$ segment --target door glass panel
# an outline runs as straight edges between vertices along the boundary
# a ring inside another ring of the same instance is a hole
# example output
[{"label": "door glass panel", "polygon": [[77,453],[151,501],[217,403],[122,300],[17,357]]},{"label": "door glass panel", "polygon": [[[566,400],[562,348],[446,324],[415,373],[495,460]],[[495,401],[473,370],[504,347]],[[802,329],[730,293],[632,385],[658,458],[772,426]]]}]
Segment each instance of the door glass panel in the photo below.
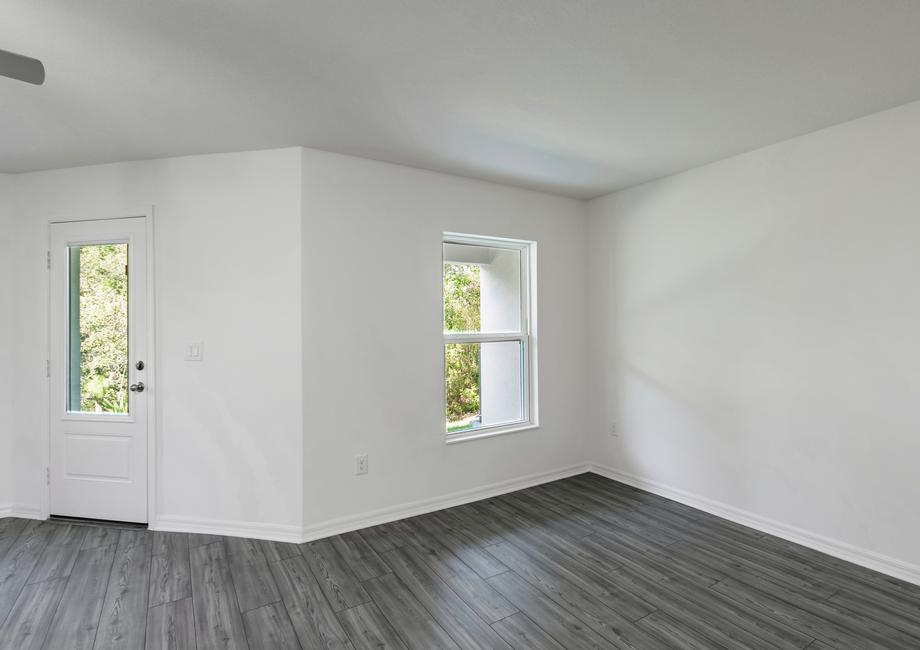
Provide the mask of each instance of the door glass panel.
[{"label": "door glass panel", "polygon": [[67,411],[72,412],[107,414],[126,414],[128,410],[128,245],[124,243],[69,246],[68,263],[68,336]]}]

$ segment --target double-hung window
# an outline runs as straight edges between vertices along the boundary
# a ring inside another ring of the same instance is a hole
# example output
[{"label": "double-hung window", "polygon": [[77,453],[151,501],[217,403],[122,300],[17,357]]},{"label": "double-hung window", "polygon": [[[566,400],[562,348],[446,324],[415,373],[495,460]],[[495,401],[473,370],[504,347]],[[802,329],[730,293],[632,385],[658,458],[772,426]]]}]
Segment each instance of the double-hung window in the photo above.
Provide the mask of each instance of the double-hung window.
[{"label": "double-hung window", "polygon": [[534,289],[535,242],[445,233],[443,240],[443,309],[445,400],[445,423],[448,442],[501,433],[536,425]]}]

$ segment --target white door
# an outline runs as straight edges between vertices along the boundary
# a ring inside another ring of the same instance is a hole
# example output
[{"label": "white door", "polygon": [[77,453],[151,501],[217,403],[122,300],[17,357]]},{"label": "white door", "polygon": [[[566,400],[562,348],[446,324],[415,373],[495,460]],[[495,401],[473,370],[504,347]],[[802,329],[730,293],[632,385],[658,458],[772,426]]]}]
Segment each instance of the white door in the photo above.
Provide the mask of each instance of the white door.
[{"label": "white door", "polygon": [[145,384],[152,347],[147,340],[147,265],[146,220],[142,217],[52,224],[50,229],[51,317],[50,332],[51,340],[50,515],[147,523],[147,416],[149,388]]}]

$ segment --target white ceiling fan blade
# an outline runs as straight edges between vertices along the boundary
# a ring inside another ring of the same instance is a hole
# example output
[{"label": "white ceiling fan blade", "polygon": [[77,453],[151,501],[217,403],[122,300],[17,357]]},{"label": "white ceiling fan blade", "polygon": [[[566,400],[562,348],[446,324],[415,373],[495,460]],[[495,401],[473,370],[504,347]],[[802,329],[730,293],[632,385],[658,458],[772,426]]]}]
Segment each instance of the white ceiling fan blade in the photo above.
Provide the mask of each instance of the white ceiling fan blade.
[{"label": "white ceiling fan blade", "polygon": [[1,50],[0,51],[0,75],[38,85],[44,84],[45,76],[45,70],[42,62],[36,59]]}]

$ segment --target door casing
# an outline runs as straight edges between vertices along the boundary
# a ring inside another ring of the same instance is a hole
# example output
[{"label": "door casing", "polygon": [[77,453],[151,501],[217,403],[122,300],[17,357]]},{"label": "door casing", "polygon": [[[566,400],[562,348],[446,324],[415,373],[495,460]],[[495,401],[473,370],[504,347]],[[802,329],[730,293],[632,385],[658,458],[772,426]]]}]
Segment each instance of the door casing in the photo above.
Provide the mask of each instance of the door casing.
[{"label": "door casing", "polygon": [[157,514],[159,450],[158,411],[159,410],[157,371],[159,364],[159,344],[156,325],[155,243],[154,206],[147,206],[139,209],[129,210],[116,214],[82,214],[78,216],[60,216],[47,218],[45,227],[46,237],[40,254],[41,270],[45,275],[42,305],[43,336],[45,343],[41,365],[44,371],[43,409],[42,464],[37,470],[42,485],[38,516],[41,520],[50,517],[50,483],[48,479],[51,465],[51,381],[50,363],[52,346],[51,335],[51,315],[52,277],[50,272],[51,224],[143,217],[146,225],[147,291],[147,336],[149,351],[146,361],[147,391],[147,510],[148,526],[153,529]]}]

